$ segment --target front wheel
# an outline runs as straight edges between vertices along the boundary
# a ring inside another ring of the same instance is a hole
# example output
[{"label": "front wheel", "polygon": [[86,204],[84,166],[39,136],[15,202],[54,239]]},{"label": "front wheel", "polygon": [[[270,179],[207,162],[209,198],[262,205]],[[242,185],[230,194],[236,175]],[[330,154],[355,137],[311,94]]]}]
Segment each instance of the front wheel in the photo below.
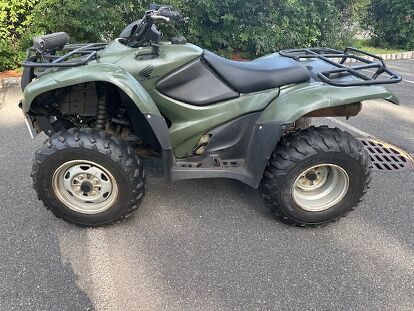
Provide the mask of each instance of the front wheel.
[{"label": "front wheel", "polygon": [[367,191],[371,178],[371,164],[369,156],[359,141],[346,132],[326,127],[311,127],[288,135],[280,142],[273,153],[265,172],[261,185],[262,196],[267,204],[278,218],[289,224],[302,226],[311,225],[315,226],[335,221],[346,215],[355,208]]},{"label": "front wheel", "polygon": [[140,204],[145,192],[145,174],[141,161],[125,143],[105,132],[91,129],[72,129],[52,135],[38,151],[35,158],[32,171],[33,184],[41,201],[58,217],[78,225],[87,226],[96,226],[112,224],[132,214]]}]

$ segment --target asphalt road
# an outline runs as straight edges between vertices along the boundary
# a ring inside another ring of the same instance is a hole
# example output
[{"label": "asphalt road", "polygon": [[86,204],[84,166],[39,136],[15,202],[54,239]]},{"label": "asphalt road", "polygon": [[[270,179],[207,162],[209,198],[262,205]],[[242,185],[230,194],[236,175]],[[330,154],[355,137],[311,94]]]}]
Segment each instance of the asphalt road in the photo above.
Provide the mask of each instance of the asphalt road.
[{"label": "asphalt road", "polygon": [[[31,187],[30,172],[32,156],[45,137],[30,139],[16,104],[21,94],[16,90],[8,90],[0,104],[0,248],[0,310],[286,310],[414,310],[414,172],[375,173],[370,192],[358,209],[339,222],[322,228],[312,229],[291,228],[273,219],[256,191],[236,181],[215,179],[211,180],[185,181],[168,184],[162,177],[158,161],[146,161],[148,176],[148,192],[140,210],[124,223],[101,229],[82,229],[57,219],[41,205]],[[366,132],[414,153],[414,84],[409,81],[390,87],[401,99],[401,107],[379,102],[368,102],[359,116],[348,121],[354,130]],[[414,61],[395,61],[391,63],[407,80],[414,81]],[[322,119],[316,122],[339,126],[338,121]]]}]

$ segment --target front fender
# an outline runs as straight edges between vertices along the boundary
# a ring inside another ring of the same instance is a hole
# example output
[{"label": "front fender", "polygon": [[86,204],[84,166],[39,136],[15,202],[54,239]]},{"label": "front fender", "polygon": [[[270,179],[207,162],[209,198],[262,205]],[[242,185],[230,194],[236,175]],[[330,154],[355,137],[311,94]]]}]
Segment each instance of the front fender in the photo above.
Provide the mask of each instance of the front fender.
[{"label": "front fender", "polygon": [[162,148],[166,150],[171,149],[171,142],[168,127],[163,117],[151,97],[141,84],[129,73],[125,70],[117,66],[109,64],[90,64],[85,66],[62,70],[57,69],[53,69],[45,73],[38,78],[27,85],[24,91],[24,97],[22,103],[22,110],[27,113],[36,97],[41,94],[56,89],[87,82],[96,82],[98,81],[110,83],[120,88],[133,102],[144,116],[150,125]]},{"label": "front fender", "polygon": [[392,102],[398,105],[398,99],[390,92],[381,86],[367,86],[345,87],[337,87],[318,82],[316,83],[305,83],[293,86],[289,86],[280,90],[280,96],[277,98],[266,108],[261,117],[261,122],[274,121],[284,123],[290,123],[295,121],[305,114],[319,109],[332,107],[350,104],[366,100],[379,99],[384,99]]},{"label": "front fender", "polygon": [[26,86],[24,92],[24,96],[22,104],[22,108],[24,112],[28,112],[33,101],[38,95],[52,90],[69,86],[81,83],[101,81],[110,83],[115,85],[125,92],[135,103],[142,113],[148,113],[161,115],[156,105],[148,93],[136,79],[129,73],[120,67],[109,64],[99,64],[95,63],[84,66],[61,70],[62,69],[53,69],[43,74]]}]

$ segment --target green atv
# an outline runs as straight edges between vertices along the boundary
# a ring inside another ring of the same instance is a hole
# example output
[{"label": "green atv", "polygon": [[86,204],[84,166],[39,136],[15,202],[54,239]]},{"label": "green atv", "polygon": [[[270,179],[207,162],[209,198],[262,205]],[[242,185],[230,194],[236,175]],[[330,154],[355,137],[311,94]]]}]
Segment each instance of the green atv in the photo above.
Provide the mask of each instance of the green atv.
[{"label": "green atv", "polygon": [[96,226],[112,224],[132,214],[140,205],[146,189],[146,177],[141,157],[161,157],[165,175],[172,181],[201,178],[233,178],[260,190],[265,202],[278,218],[289,224],[315,226],[338,220],[356,206],[368,189],[371,177],[371,159],[360,142],[348,133],[335,128],[309,126],[309,118],[333,116],[351,117],[360,113],[362,100],[384,99],[397,104],[399,100],[379,84],[396,83],[402,79],[387,67],[380,57],[352,48],[341,51],[323,48],[295,49],[285,50],[247,62],[231,61],[188,43],[184,37],[175,37],[169,42],[160,42],[161,34],[156,25],[181,20],[180,14],[167,6],[152,5],[142,19],[130,25],[112,43],[68,44],[69,36],[62,32],[35,38],[23,65],[25,69],[22,79],[24,98],[20,104],[32,137],[43,131],[49,137],[36,153],[32,173],[33,182],[39,198],[58,217],[81,226]]}]

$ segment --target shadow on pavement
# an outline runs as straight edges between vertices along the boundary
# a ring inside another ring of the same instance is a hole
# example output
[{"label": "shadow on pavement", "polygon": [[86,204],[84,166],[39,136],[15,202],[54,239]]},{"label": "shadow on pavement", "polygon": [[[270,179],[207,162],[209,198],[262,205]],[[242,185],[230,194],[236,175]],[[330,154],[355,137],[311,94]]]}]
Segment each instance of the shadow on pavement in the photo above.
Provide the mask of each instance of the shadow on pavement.
[{"label": "shadow on pavement", "polygon": [[[23,123],[22,116],[13,102],[11,105],[0,105],[0,209],[1,213],[0,236],[0,310],[95,310],[92,302],[88,296],[78,285],[78,278],[72,269],[71,264],[62,260],[57,230],[61,224],[55,221],[53,217],[45,211],[37,199],[34,191],[31,186],[30,171],[33,156],[32,143]],[[18,97],[21,92],[17,91],[13,98]],[[37,146],[42,139],[38,138],[35,142]]]}]

